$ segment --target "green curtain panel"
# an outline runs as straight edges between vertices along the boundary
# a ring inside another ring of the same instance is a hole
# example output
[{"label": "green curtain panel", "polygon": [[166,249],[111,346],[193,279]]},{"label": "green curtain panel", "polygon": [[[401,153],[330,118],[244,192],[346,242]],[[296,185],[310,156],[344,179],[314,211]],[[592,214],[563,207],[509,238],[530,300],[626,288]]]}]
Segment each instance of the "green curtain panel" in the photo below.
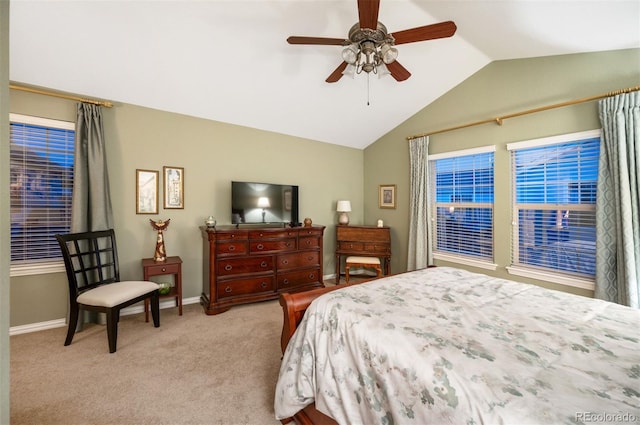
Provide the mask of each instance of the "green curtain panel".
[{"label": "green curtain panel", "polygon": [[640,309],[640,214],[640,92],[636,91],[606,98],[599,102],[599,113],[602,129],[596,209],[596,226],[597,232],[595,297]]},{"label": "green curtain panel", "polygon": [[108,229],[113,227],[113,216],[110,196],[103,123],[101,106],[85,103],[78,103],[77,108],[74,172],[74,182],[72,206],[72,232],[82,232]]},{"label": "green curtain panel", "polygon": [[433,264],[431,246],[431,236],[429,200],[429,190],[428,181],[429,177],[428,158],[428,137],[419,137],[409,141],[410,151],[410,214],[407,269],[412,270],[421,269]]}]

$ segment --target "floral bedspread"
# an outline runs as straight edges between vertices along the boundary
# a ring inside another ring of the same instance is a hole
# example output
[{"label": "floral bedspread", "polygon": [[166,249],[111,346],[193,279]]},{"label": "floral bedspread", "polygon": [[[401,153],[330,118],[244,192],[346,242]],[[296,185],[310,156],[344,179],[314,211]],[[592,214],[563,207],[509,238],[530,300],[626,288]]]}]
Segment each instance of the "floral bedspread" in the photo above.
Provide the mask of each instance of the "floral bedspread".
[{"label": "floral bedspread", "polygon": [[277,419],[287,418],[314,401],[318,409],[343,424],[464,424],[468,425],[501,424],[640,423],[640,311],[615,304],[447,267],[438,267],[394,276],[334,291],[320,297],[311,304],[285,352],[276,388],[274,406]]}]

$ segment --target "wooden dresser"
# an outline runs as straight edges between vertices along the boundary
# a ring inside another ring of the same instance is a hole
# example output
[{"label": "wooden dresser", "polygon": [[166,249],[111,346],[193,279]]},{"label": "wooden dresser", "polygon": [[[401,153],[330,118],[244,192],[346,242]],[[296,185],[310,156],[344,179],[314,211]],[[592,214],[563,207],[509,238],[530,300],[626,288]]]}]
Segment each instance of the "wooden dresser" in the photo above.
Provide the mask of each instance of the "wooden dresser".
[{"label": "wooden dresser", "polygon": [[284,292],[294,292],[324,287],[323,278],[323,241],[324,225],[311,227],[281,228],[220,228],[216,229],[201,227],[203,235],[203,292],[200,300],[207,314],[216,314],[224,312],[234,305],[274,299]]},{"label": "wooden dresser", "polygon": [[390,233],[390,227],[361,226],[345,225],[336,225],[336,272],[336,283],[339,283],[341,271],[341,257],[354,256],[364,256],[377,257],[381,258],[384,274],[388,275],[390,271],[391,248]]}]

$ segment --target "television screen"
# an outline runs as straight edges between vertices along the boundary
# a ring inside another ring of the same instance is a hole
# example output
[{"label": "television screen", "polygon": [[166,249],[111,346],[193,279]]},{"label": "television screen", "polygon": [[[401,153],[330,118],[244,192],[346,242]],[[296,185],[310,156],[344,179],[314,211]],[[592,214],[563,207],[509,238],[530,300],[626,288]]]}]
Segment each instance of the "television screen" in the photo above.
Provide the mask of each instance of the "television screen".
[{"label": "television screen", "polygon": [[232,200],[231,223],[236,224],[265,224],[286,223],[292,226],[298,226],[298,186],[268,183],[232,181],[231,196]]}]

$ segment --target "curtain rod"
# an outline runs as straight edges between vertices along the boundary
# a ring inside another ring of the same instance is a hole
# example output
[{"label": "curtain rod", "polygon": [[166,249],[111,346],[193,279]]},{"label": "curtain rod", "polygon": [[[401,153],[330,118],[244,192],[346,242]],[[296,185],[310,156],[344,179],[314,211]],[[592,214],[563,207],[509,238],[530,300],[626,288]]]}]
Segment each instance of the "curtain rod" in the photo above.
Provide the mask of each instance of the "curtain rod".
[{"label": "curtain rod", "polygon": [[447,132],[460,129],[483,124],[494,122],[498,125],[502,125],[503,120],[529,114],[572,105],[600,99],[621,94],[640,90],[640,85],[628,88],[614,91],[599,95],[563,102],[540,107],[527,110],[504,115],[498,117],[486,119],[452,127],[406,137],[406,140]]},{"label": "curtain rod", "polygon": [[76,96],[59,93],[45,90],[32,88],[14,84],[9,84],[9,88],[11,89],[33,93],[38,94],[55,97],[86,103],[102,106],[109,108],[113,107],[113,103],[106,101],[101,101],[90,99],[83,98]]}]

